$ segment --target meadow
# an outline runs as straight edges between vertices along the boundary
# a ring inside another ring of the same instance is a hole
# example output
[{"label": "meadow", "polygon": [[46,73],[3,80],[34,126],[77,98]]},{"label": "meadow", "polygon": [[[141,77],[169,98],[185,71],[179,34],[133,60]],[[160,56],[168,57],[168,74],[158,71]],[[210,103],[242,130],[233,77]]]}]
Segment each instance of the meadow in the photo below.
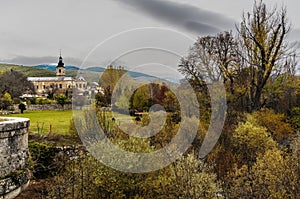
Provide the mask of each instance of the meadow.
[{"label": "meadow", "polygon": [[[30,132],[42,134],[48,134],[50,131],[50,124],[52,127],[52,133],[55,134],[64,135],[68,135],[69,133],[70,128],[70,124],[72,117],[72,110],[52,110],[28,111],[27,110],[22,114],[15,114],[7,115],[7,117],[22,117],[29,118],[30,120]],[[119,124],[134,119],[134,117],[131,117],[127,115],[120,114],[116,115],[111,115],[111,113],[109,117],[117,116],[117,123]]]},{"label": "meadow", "polygon": [[30,131],[36,133],[44,134],[48,134],[50,131],[50,124],[52,127],[52,133],[55,134],[65,135],[69,134],[70,122],[72,118],[72,110],[63,110],[47,111],[43,110],[45,111],[26,111],[22,114],[15,114],[7,116],[9,117],[22,117],[29,118],[30,120]]}]

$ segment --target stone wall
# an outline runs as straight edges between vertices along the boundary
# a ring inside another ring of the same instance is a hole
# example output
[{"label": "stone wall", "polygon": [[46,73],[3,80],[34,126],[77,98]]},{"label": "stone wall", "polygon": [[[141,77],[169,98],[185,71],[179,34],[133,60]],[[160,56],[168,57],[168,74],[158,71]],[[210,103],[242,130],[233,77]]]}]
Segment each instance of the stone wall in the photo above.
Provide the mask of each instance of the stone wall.
[{"label": "stone wall", "polygon": [[1,118],[5,120],[0,122],[0,199],[8,199],[16,197],[28,184],[29,180],[27,171],[26,170],[26,165],[28,162],[29,153],[28,148],[28,137],[29,119],[23,118]]},{"label": "stone wall", "polygon": [[26,106],[27,110],[67,110],[71,110],[72,108],[72,104],[68,104],[64,105],[64,108],[62,109],[62,106],[61,105],[53,104],[51,105],[28,105]]},{"label": "stone wall", "polygon": [[[26,105],[26,110],[70,110],[72,109],[72,104],[68,104],[64,105],[64,108],[62,109],[62,106],[57,104],[50,104],[40,105],[36,105],[30,104],[32,105]],[[13,107],[15,111],[16,111],[20,110],[18,109],[18,105],[16,105]]]}]

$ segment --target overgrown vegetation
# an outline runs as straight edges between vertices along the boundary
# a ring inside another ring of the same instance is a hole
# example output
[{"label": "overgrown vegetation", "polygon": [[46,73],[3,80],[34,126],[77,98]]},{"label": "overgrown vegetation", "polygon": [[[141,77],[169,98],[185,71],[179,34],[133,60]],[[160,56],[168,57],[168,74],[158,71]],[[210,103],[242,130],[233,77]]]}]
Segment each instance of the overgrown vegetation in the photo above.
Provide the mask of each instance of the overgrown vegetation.
[{"label": "overgrown vegetation", "polygon": [[[189,123],[184,128],[188,129],[193,124],[197,124],[198,132],[192,144],[182,157],[163,169],[142,174],[126,173],[112,169],[97,161],[89,154],[84,151],[78,151],[74,157],[64,156],[64,165],[57,165],[61,172],[46,181],[43,194],[38,197],[51,198],[296,198],[300,198],[300,147],[300,94],[299,77],[295,76],[297,52],[285,39],[290,27],[287,17],[286,9],[268,9],[261,0],[254,3],[253,12],[244,14],[235,36],[232,32],[219,33],[215,36],[200,37],[193,46],[187,56],[182,58],[179,70],[186,77],[186,81],[182,81],[179,88],[184,93],[186,84],[191,83],[197,95],[202,119],[188,118]],[[174,137],[182,121],[173,119],[179,108],[169,109],[170,101],[176,104],[172,93],[166,94],[169,90],[163,89],[163,85],[151,84],[138,88],[131,98],[131,107],[140,111],[145,111],[139,119],[134,120],[135,125],[146,126],[151,122],[147,112],[153,104],[160,103],[168,112],[164,126],[153,136],[149,138],[140,138],[129,136],[126,132],[135,133],[130,125],[120,128],[108,107],[123,109],[122,100],[115,104],[111,104],[112,91],[118,81],[123,75],[123,70],[110,67],[104,74],[101,84],[105,88],[105,92],[96,96],[95,106],[97,113],[95,122],[89,111],[83,112],[88,122],[82,124],[82,128],[87,130],[81,137],[87,146],[102,154],[104,149],[92,143],[104,138],[90,131],[98,121],[105,135],[113,144],[126,151],[148,153],[165,147]],[[216,81],[223,81],[226,90],[228,110],[222,134],[215,148],[204,159],[199,159],[198,153],[210,123],[211,106],[207,82],[212,83]],[[104,153],[101,157],[113,161],[114,165],[124,165],[124,160],[115,153],[113,158]],[[40,148],[47,152],[48,148],[41,144]],[[74,120],[70,129],[75,132]],[[164,101],[168,95],[173,100]],[[142,161],[137,164],[147,167]],[[189,93],[185,93],[185,97],[189,100]],[[32,143],[31,147],[35,149],[36,144]],[[155,123],[152,129],[158,129]],[[189,133],[182,140],[189,138]],[[189,103],[182,106],[191,106]],[[151,164],[160,164],[159,161]],[[196,110],[186,109],[191,112]]]}]

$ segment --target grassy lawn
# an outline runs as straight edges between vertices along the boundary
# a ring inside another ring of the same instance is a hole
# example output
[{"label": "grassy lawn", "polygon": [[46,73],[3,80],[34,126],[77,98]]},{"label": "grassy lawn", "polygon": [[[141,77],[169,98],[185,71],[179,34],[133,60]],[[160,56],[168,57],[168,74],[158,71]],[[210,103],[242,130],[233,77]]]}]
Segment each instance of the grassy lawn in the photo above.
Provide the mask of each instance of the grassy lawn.
[{"label": "grassy lawn", "polygon": [[29,118],[30,120],[30,131],[43,134],[48,134],[50,131],[50,125],[52,125],[52,131],[54,134],[58,134],[65,135],[69,133],[70,121],[72,117],[72,110],[65,110],[61,111],[59,110],[57,111],[25,111],[24,114],[17,114],[9,115],[9,117],[22,117]]},{"label": "grassy lawn", "polygon": [[[24,114],[16,114],[6,115],[6,117],[22,117],[29,118],[30,120],[30,131],[33,132],[43,134],[48,134],[50,131],[50,125],[52,125],[52,134],[69,135],[70,121],[72,117],[72,110],[65,110],[49,111],[43,110],[45,111],[25,111]],[[129,116],[121,114],[117,114],[117,121],[118,125],[120,123],[127,122],[130,120],[134,120],[134,117]],[[109,116],[112,117],[112,115]]]}]

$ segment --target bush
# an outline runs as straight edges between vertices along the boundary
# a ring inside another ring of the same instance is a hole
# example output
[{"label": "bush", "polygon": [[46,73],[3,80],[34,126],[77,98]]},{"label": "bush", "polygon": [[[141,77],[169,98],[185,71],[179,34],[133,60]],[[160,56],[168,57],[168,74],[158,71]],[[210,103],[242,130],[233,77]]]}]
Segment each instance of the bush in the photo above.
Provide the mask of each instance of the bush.
[{"label": "bush", "polygon": [[33,176],[37,179],[43,179],[54,176],[56,173],[57,175],[57,169],[55,161],[56,154],[60,151],[55,147],[54,147],[41,143],[34,141],[29,141],[28,145],[32,160],[34,162],[33,169]]},{"label": "bush", "polygon": [[21,113],[25,112],[23,111],[26,110],[26,105],[24,103],[20,103],[18,107],[21,111]]},{"label": "bush", "polygon": [[288,121],[294,129],[299,130],[300,128],[300,107],[296,107],[294,108],[288,112]]},{"label": "bush", "polygon": [[11,106],[13,101],[12,100],[11,95],[9,93],[5,92],[2,96],[0,94],[0,109],[6,109],[10,106]]},{"label": "bush", "polygon": [[49,99],[41,98],[37,98],[36,100],[36,104],[43,105],[47,104],[51,104],[53,102]]},{"label": "bush", "polygon": [[266,128],[267,130],[272,136],[274,140],[281,144],[285,143],[287,140],[291,140],[293,137],[293,130],[290,124],[286,122],[287,120],[286,116],[284,114],[276,113],[272,110],[268,109],[262,109],[262,110],[254,112],[253,115],[257,124]]},{"label": "bush", "polygon": [[20,104],[21,102],[22,101],[18,98],[13,98],[13,104]]}]

